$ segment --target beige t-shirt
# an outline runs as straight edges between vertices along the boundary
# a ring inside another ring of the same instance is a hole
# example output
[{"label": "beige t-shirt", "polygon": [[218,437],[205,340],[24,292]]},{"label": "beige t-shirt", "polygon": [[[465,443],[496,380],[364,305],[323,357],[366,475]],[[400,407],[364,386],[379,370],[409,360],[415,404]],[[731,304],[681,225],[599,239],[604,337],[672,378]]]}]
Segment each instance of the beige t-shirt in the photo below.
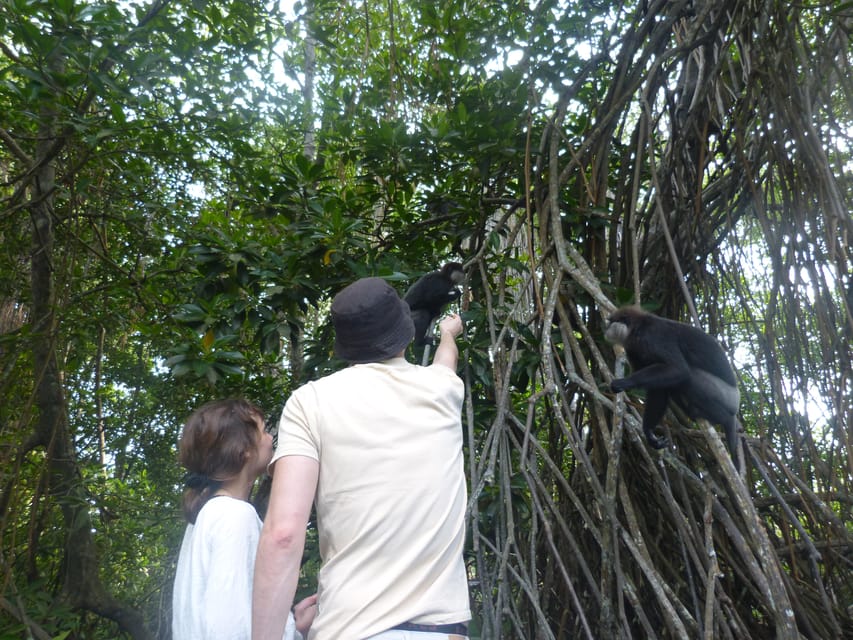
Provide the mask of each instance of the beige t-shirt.
[{"label": "beige t-shirt", "polygon": [[313,640],[362,639],[407,621],[436,625],[470,620],[467,579],[463,558],[467,493],[463,465],[461,415],[464,385],[455,372],[439,364],[423,368],[398,357],[385,362],[356,365],[298,388],[286,403],[279,427],[278,446],[272,461],[287,455],[307,456],[320,461],[316,502],[322,567],[319,576],[319,612],[308,636]]}]

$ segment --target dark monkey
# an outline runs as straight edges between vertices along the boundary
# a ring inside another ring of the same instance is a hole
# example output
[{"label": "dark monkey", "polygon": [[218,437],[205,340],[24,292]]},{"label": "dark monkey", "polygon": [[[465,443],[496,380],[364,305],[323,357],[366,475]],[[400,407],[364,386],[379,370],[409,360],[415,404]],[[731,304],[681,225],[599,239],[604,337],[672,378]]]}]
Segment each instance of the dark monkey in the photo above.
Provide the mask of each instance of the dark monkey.
[{"label": "dark monkey", "polygon": [[724,428],[727,446],[736,467],[738,466],[737,445],[737,413],[739,405],[739,392],[733,370],[719,343],[711,336],[697,328],[650,314],[636,307],[623,307],[609,317],[605,337],[610,342],[624,346],[632,371],[630,376],[612,381],[611,390],[618,392],[633,388],[643,388],[646,392],[645,407],[642,424],[647,441],[654,448],[663,448],[666,442],[654,434],[654,429],[663,416],[670,398],[684,410],[691,419],[705,419]]},{"label": "dark monkey", "polygon": [[422,346],[428,344],[435,345],[435,339],[427,334],[432,324],[438,317],[446,305],[461,297],[461,292],[456,286],[465,278],[462,264],[455,262],[448,262],[440,270],[425,274],[410,287],[403,298],[409,305],[415,328],[415,335],[414,342],[415,346]]}]

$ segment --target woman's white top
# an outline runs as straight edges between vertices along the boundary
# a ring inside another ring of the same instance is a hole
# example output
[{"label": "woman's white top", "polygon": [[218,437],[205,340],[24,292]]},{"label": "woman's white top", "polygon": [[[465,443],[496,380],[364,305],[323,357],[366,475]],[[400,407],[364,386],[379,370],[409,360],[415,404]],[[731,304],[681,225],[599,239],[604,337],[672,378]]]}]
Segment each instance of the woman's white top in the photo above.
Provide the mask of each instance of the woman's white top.
[{"label": "woman's white top", "polygon": [[[195,523],[187,526],[181,546],[174,585],[172,622],[173,640],[251,640],[252,585],[256,552],[262,523],[252,505],[245,501],[225,496],[219,496],[210,499],[201,509]],[[303,640],[296,630],[293,615],[289,612],[283,640]]]}]

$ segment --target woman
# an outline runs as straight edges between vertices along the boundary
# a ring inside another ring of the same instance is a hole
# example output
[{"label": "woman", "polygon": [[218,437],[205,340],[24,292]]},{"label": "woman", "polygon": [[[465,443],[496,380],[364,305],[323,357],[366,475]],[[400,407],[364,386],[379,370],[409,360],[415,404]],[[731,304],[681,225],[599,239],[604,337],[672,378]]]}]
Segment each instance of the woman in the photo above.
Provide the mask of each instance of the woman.
[{"label": "woman", "polygon": [[[173,594],[173,640],[249,640],[251,636],[252,585],[256,551],[262,522],[248,500],[255,481],[265,472],[273,454],[273,438],[265,429],[263,414],[258,407],[243,399],[229,399],[206,404],[192,414],[185,425],[179,443],[179,461],[188,470],[183,498],[183,512],[188,523],[179,555]],[[316,594],[297,604],[289,615],[284,640],[302,640],[316,615]]]}]

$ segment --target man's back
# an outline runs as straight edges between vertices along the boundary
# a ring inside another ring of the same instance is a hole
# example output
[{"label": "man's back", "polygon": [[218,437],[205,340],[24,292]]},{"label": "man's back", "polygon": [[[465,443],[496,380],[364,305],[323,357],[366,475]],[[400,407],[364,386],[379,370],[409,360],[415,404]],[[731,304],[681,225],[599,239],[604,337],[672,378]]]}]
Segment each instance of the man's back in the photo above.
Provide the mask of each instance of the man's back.
[{"label": "man's back", "polygon": [[366,637],[407,621],[441,624],[469,619],[467,583],[462,555],[464,542],[466,495],[460,418],[464,384],[453,371],[444,366],[419,367],[397,358],[388,361],[354,366],[299,388],[288,402],[282,417],[277,455],[302,455],[319,459],[320,467],[316,501],[322,560],[319,592],[320,612],[311,630],[317,638]]}]

